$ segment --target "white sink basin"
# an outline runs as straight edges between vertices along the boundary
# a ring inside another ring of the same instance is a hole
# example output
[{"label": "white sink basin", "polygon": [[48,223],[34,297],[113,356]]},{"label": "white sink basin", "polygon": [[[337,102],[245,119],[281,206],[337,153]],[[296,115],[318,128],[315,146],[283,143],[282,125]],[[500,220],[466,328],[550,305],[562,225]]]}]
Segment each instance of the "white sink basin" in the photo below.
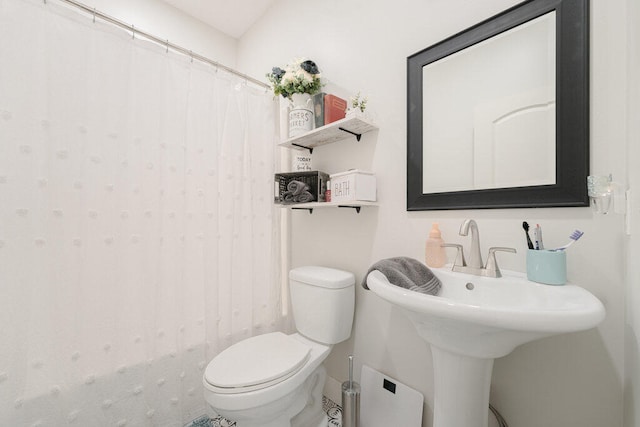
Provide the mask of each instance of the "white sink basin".
[{"label": "white sink basin", "polygon": [[468,426],[486,427],[490,383],[493,359],[507,355],[517,346],[546,336],[590,329],[599,324],[605,317],[605,310],[601,302],[587,290],[575,285],[553,286],[529,282],[524,274],[502,270],[502,278],[489,278],[454,272],[446,268],[432,269],[443,285],[439,296],[432,296],[408,290],[391,284],[381,272],[373,270],[367,277],[367,285],[375,294],[402,309],[415,326],[419,335],[431,345],[434,369],[434,427]]},{"label": "white sink basin", "polygon": [[415,292],[390,284],[384,275],[378,271],[371,272],[366,280],[369,288],[382,298],[403,309],[415,325],[420,335],[430,343],[454,352],[475,357],[500,357],[509,353],[518,345],[546,336],[589,329],[599,324],[605,318],[605,310],[601,302],[587,290],[576,285],[553,286],[540,284],[528,281],[523,273],[504,271],[502,278],[489,278],[454,272],[446,268],[432,269],[443,285],[439,296],[433,296]]}]

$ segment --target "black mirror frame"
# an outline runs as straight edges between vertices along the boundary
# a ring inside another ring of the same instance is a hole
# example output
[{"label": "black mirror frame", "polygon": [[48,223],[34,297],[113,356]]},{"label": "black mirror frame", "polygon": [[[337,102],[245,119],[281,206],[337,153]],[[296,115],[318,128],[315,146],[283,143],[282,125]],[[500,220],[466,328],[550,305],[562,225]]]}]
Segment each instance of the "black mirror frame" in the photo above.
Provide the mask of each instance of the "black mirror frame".
[{"label": "black mirror frame", "polygon": [[[589,0],[529,0],[518,5],[408,57],[407,66],[407,211],[464,209],[550,207],[581,207],[590,205],[585,182],[589,172]],[[552,11],[556,12],[556,184],[550,185],[463,191],[423,194],[423,148],[422,68],[426,65]]]}]

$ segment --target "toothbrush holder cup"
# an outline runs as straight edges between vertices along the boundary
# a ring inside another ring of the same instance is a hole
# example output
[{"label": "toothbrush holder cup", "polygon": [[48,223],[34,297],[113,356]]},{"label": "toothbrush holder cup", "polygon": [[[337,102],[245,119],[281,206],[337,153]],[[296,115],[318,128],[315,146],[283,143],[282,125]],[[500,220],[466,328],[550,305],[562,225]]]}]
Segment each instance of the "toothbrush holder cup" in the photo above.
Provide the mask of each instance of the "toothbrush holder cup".
[{"label": "toothbrush holder cup", "polygon": [[550,285],[564,285],[566,282],[566,251],[536,250],[528,250],[527,255],[527,277],[530,281]]},{"label": "toothbrush holder cup", "polygon": [[591,175],[587,177],[587,184],[588,194],[595,212],[601,214],[607,214],[611,208],[612,200],[612,177],[604,175]]}]

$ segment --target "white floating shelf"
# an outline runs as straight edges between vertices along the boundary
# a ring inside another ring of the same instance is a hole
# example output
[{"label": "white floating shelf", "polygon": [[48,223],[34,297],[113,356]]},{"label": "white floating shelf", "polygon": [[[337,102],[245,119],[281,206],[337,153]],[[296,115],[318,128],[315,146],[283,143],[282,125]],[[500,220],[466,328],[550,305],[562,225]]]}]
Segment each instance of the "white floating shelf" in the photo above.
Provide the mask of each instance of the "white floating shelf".
[{"label": "white floating shelf", "polygon": [[359,141],[362,134],[378,129],[374,124],[359,116],[351,116],[315,129],[302,135],[291,138],[279,144],[281,146],[301,150],[308,149],[311,151],[316,147],[340,141],[349,138],[355,138]]},{"label": "white floating shelf", "polygon": [[362,207],[378,206],[378,202],[362,201],[350,201],[346,202],[311,202],[307,203],[287,204],[281,204],[280,206],[283,208],[287,208],[297,210],[307,210],[312,213],[313,209],[320,208],[351,208],[355,209],[359,214],[361,206]]}]

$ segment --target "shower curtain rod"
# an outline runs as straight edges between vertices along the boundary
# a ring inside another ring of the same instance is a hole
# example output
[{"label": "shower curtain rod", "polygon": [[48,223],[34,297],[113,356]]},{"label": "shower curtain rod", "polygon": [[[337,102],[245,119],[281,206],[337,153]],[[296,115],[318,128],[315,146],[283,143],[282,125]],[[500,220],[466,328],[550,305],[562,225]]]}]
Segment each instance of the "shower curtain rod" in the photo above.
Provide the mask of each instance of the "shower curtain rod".
[{"label": "shower curtain rod", "polygon": [[[126,23],[88,6],[75,0],[58,0],[80,9],[88,13],[93,16],[94,22],[96,17],[129,31],[131,31],[134,38],[137,34],[166,48],[167,50],[171,49],[204,63],[211,65],[218,69],[222,69],[240,77],[245,80],[261,87],[269,89],[269,85],[261,81],[247,75],[187,49],[183,47],[162,39],[147,32],[137,29],[134,25]],[[43,0],[46,5],[47,0]]]}]

